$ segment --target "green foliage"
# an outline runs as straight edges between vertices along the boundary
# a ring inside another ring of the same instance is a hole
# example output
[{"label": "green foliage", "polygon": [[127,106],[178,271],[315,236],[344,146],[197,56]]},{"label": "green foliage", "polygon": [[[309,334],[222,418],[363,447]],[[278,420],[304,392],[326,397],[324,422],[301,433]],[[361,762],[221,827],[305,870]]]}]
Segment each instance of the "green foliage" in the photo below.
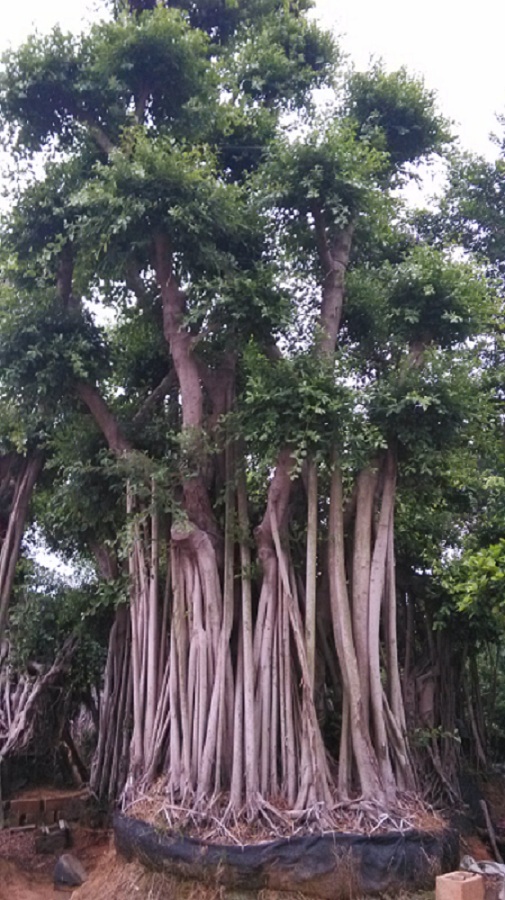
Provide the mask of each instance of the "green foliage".
[{"label": "green foliage", "polygon": [[445,354],[427,352],[424,364],[420,368],[410,365],[407,356],[399,371],[389,372],[375,384],[371,391],[370,406],[370,416],[377,425],[381,424],[389,438],[397,441],[409,456],[414,467],[421,465],[423,471],[428,475],[431,453],[443,447],[450,448],[468,432],[469,423],[476,418],[481,411],[479,403],[479,383],[471,378],[471,360],[454,358],[449,359]]},{"label": "green foliage", "polygon": [[299,355],[289,360],[280,360],[274,365],[251,343],[244,356],[245,386],[243,421],[242,427],[251,447],[258,456],[273,465],[279,446],[290,446],[294,457],[301,461],[309,454],[325,454],[336,438],[337,426],[342,430],[345,418],[350,415],[351,392],[342,385],[336,385],[331,371],[321,365],[321,361],[310,355]]},{"label": "green foliage", "polygon": [[[150,117],[155,121],[162,121],[167,128],[179,119],[184,106],[199,95],[208,102],[211,98],[212,85],[208,78],[207,39],[201,31],[191,27],[180,11],[157,6],[154,10],[142,14],[134,19],[127,14],[114,22],[98,24],[83,41],[83,54],[87,81],[98,86],[102,92],[105,85],[110,88],[116,106],[125,111],[132,102],[136,104],[147,102]],[[107,109],[107,121],[112,110]]]},{"label": "green foliage", "polygon": [[[460,546],[462,533],[472,513],[472,482],[476,476],[476,463],[474,454],[470,447],[464,452],[458,441],[452,449],[444,446],[440,449],[431,447],[427,450],[424,444],[417,448],[410,447],[409,462],[402,465],[402,474],[395,507],[395,546],[398,571],[411,575],[416,572],[428,573],[428,577],[439,568],[440,559],[455,553]],[[439,596],[436,602],[437,606],[442,602]]]},{"label": "green foliage", "polygon": [[92,381],[107,369],[107,355],[100,331],[86,314],[64,311],[42,299],[39,307],[14,303],[18,298],[9,297],[8,302],[0,306],[0,366],[2,370],[4,384],[33,415],[48,416],[61,398],[67,396],[77,381],[87,380]]},{"label": "green foliage", "polygon": [[363,215],[370,211],[370,207],[378,192],[378,181],[385,162],[384,155],[366,142],[358,139],[355,125],[347,120],[335,120],[294,141],[284,140],[271,153],[271,176],[273,180],[276,205],[286,214],[288,222],[293,215],[300,217],[304,220],[316,210],[324,210],[327,226],[336,233],[359,214]]},{"label": "green foliage", "polygon": [[380,65],[375,65],[368,73],[355,73],[350,80],[347,103],[350,115],[356,122],[361,135],[387,152],[390,160],[390,168],[394,172],[407,163],[412,163],[432,153],[437,152],[451,139],[447,123],[436,111],[434,92],[426,89],[422,81],[412,78],[403,67],[398,72],[386,73]]},{"label": "green foliage", "polygon": [[124,274],[124,264],[137,249],[144,256],[150,252],[153,233],[166,230],[170,235],[174,251],[181,254],[181,263],[185,271],[219,271],[228,267],[234,250],[251,235],[251,207],[246,210],[243,191],[238,185],[224,183],[218,179],[213,157],[209,148],[174,141],[171,137],[153,138],[136,129],[128,131],[123,149],[113,152],[109,163],[97,165],[94,178],[75,195],[73,202],[87,210],[78,220],[76,238],[91,252],[92,247],[109,269],[117,259],[117,275]]},{"label": "green foliage", "polygon": [[49,549],[64,554],[73,564],[81,558],[93,560],[92,549],[100,545],[109,546],[112,551],[117,547],[118,533],[124,525],[124,479],[105,453],[101,437],[91,431],[87,420],[80,417],[75,416],[67,422],[66,427],[62,426],[49,444],[51,458],[35,499],[35,517]]},{"label": "green foliage", "polygon": [[161,316],[157,307],[153,306],[146,309],[140,309],[136,306],[128,305],[118,314],[116,326],[108,334],[111,358],[116,380],[122,385],[124,393],[118,400],[122,406],[129,401],[135,404],[133,408],[137,410],[142,400],[146,399],[153,388],[160,383],[171,367],[171,362],[163,334]]},{"label": "green foliage", "polygon": [[111,620],[111,609],[102,605],[99,600],[99,586],[91,581],[73,585],[49,570],[25,560],[22,582],[17,588],[10,615],[9,634],[12,662],[22,670],[31,660],[48,668],[70,634],[78,638],[78,644],[67,679],[75,698],[100,681],[106,654],[108,632]]},{"label": "green foliage", "polygon": [[72,258],[70,237],[80,211],[72,201],[72,196],[85,177],[90,177],[93,157],[85,153],[80,157],[46,164],[44,178],[33,178],[26,183],[2,223],[3,241],[2,245],[4,278],[24,291],[55,291],[55,283],[62,255],[65,251]]},{"label": "green foliage", "polygon": [[502,460],[503,452],[501,431],[494,431],[492,419],[488,419],[482,441],[475,443],[479,454],[478,463],[473,474],[467,470],[462,488],[468,497],[469,505],[459,539],[459,552],[447,560],[441,571],[442,582],[455,607],[488,632],[487,639],[491,641],[500,640],[505,626],[505,531],[504,524],[505,482],[503,476],[494,472]]},{"label": "green foliage", "polygon": [[300,105],[305,101],[308,92],[328,82],[335,65],[337,56],[335,44],[330,35],[320,30],[317,25],[292,15],[288,8],[283,8],[265,20],[261,28],[248,30],[245,41],[241,42],[240,50],[234,58],[232,71],[240,90],[246,98],[272,106]]},{"label": "green foliage", "polygon": [[457,576],[457,581],[454,586],[460,610],[468,610],[472,615],[472,609],[480,600],[490,606],[490,612],[496,617],[500,612],[503,617],[505,598],[505,538],[495,544],[491,544],[472,553],[464,555],[459,562]]},{"label": "green foliage", "polygon": [[19,152],[28,152],[40,149],[50,136],[58,135],[63,146],[70,144],[75,131],[73,114],[77,108],[74,88],[80,69],[78,43],[73,36],[62,33],[58,27],[47,37],[33,36],[17,51],[7,51],[2,58],[2,74],[0,80],[0,114],[9,140]]},{"label": "green foliage", "polygon": [[348,279],[349,293],[347,312],[347,325],[351,339],[365,343],[367,353],[375,344],[375,353],[379,353],[382,346],[389,352],[396,342],[402,347],[415,345],[436,346],[447,349],[490,329],[493,315],[493,299],[482,270],[469,264],[456,261],[439,249],[417,244],[395,262],[385,261],[378,269],[364,266],[351,272]]},{"label": "green foliage", "polygon": [[505,235],[503,225],[503,212],[505,201],[505,166],[502,158],[493,163],[469,154],[454,154],[451,161],[448,190],[442,202],[439,216],[434,219],[435,230],[439,239],[441,231],[457,243],[491,263],[497,273],[502,277],[504,273],[505,247]]},{"label": "green foliage", "polygon": [[[213,44],[225,46],[229,40],[235,36],[240,28],[248,29],[255,26],[264,18],[286,13],[288,11],[295,17],[299,17],[314,6],[312,0],[292,0],[288,3],[283,0],[197,0],[165,0],[163,5],[183,11],[192,27],[204,31],[209,37]],[[111,4],[116,18],[128,12],[133,15],[153,8],[158,4],[153,0],[112,0]]]},{"label": "green foliage", "polygon": [[79,38],[64,34],[57,28],[48,36],[31,38],[18,50],[3,55],[3,69],[0,79],[0,114],[8,127],[10,140],[15,134],[17,151],[27,153],[39,150],[55,139],[61,147],[69,147],[84,135],[83,126],[104,128],[110,140],[118,140],[122,128],[133,121],[133,114],[137,104],[147,105],[152,116],[161,116],[167,124],[177,119],[183,107],[196,96],[209,92],[211,86],[205,76],[208,68],[206,39],[202,32],[192,29],[179,11],[160,7],[133,20],[126,16],[113,23],[102,23],[92,28],[90,33]]},{"label": "green foliage", "polygon": [[25,410],[20,410],[13,397],[5,391],[5,386],[1,387],[0,394],[0,454],[4,455],[13,452],[24,454],[30,448],[37,443],[37,429],[33,430],[33,424]]},{"label": "green foliage", "polygon": [[269,146],[275,138],[277,127],[276,115],[268,108],[255,103],[221,103],[215,113],[207,134],[208,143],[212,148],[223,177],[233,181],[241,181],[256,170],[266,157]]},{"label": "green foliage", "polygon": [[[488,335],[477,347],[479,352],[474,364],[472,378],[478,372],[480,388],[481,426],[473,429],[470,452],[474,458],[473,471],[468,467],[460,472],[459,491],[467,506],[460,520],[459,533],[454,536],[450,553],[443,559],[438,577],[444,597],[439,613],[439,626],[457,623],[458,630],[464,621],[471,623],[471,642],[473,648],[501,641],[505,622],[503,615],[504,506],[503,473],[503,428],[502,413],[503,391],[502,308],[483,297],[481,304],[483,316],[479,327]],[[437,212],[418,216],[415,223],[419,239],[430,241],[434,246],[447,247],[454,258],[454,246],[465,250],[467,258],[477,259],[481,270],[492,276],[492,288],[503,295],[504,252],[502,216],[505,184],[502,158],[493,164],[468,154],[454,153],[451,160],[448,189]],[[486,667],[481,652],[478,663],[483,672]],[[468,418],[478,423],[475,413]],[[459,464],[456,460],[453,468],[458,472]]]}]

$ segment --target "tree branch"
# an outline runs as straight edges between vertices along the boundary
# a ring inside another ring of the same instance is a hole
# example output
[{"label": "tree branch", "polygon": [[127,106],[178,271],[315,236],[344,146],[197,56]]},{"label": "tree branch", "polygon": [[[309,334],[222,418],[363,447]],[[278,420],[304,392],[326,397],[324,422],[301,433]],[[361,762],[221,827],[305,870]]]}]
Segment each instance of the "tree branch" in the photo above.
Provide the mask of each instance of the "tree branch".
[{"label": "tree branch", "polygon": [[190,428],[201,428],[203,419],[203,398],[197,363],[192,351],[193,339],[184,322],[186,307],[186,296],[179,286],[173,272],[173,256],[169,238],[163,234],[157,234],[154,241],[156,273],[162,296],[164,334],[170,349],[178,379],[181,393],[183,426]]},{"label": "tree branch", "polygon": [[175,371],[172,369],[153,390],[148,396],[136,413],[133,419],[133,424],[136,428],[143,423],[150,412],[177,384],[176,375]]},{"label": "tree branch", "polygon": [[[162,296],[163,312],[163,326],[165,338],[169,346],[179,384],[182,410],[182,426],[198,445],[203,427],[203,394],[197,360],[193,352],[193,337],[185,325],[186,296],[179,286],[173,272],[173,255],[171,245],[167,235],[158,232],[154,240],[154,254],[156,275]],[[199,474],[183,480],[183,487],[187,513],[196,526],[211,536],[215,547],[219,549],[220,537],[199,462]]]},{"label": "tree branch", "polygon": [[107,581],[115,579],[118,574],[118,562],[116,554],[109,549],[104,543],[100,543],[96,541],[90,541],[90,548],[95,558],[99,574],[101,578]]},{"label": "tree branch", "polygon": [[33,455],[25,459],[16,478],[14,494],[9,515],[6,532],[1,545],[0,554],[0,637],[2,636],[5,626],[16,567],[28,509],[35,484],[44,464],[44,458],[42,452],[36,451]]},{"label": "tree branch", "polygon": [[143,125],[144,124],[148,101],[151,92],[149,87],[144,85],[141,89],[138,96],[135,101],[135,117],[138,124]]},{"label": "tree branch", "polygon": [[272,362],[277,362],[283,359],[283,355],[280,349],[277,344],[273,342],[265,344],[262,348],[264,352],[266,357]]},{"label": "tree branch", "polygon": [[81,115],[77,117],[86,125],[91,136],[100,149],[108,156],[117,148],[103,129],[90,114]]},{"label": "tree branch", "polygon": [[96,387],[84,382],[77,382],[76,387],[77,395],[88,408],[92,415],[96,423],[104,435],[110,449],[117,455],[123,455],[134,448],[132,444],[126,439],[116,418],[100,394]]},{"label": "tree branch", "polygon": [[315,205],[312,211],[314,219],[316,241],[319,259],[323,273],[321,313],[320,321],[322,333],[319,343],[321,353],[329,359],[333,357],[341,321],[345,291],[345,275],[350,256],[354,227],[352,223],[347,224],[330,242],[327,232],[327,228],[323,211]]}]

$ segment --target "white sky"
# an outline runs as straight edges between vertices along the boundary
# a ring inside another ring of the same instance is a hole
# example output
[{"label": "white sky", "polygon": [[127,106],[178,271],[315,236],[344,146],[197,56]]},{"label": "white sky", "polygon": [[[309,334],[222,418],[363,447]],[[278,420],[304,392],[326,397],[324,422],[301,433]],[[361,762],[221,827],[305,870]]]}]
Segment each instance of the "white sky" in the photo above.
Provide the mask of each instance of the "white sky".
[{"label": "white sky", "polygon": [[[425,0],[415,3],[404,0],[316,0],[316,8],[323,23],[341,36],[342,47],[360,68],[366,67],[371,57],[381,57],[387,67],[393,69],[403,65],[416,74],[424,76],[427,86],[437,90],[441,112],[456,122],[456,129],[465,147],[480,153],[494,154],[487,135],[496,128],[495,114],[505,111],[505,54],[503,50],[503,37],[505,33],[505,6],[496,0],[480,0],[479,4],[455,0]],[[0,38],[0,47],[19,43],[35,26],[43,32],[59,21],[65,29],[79,29],[85,18],[91,18],[96,4],[94,0],[16,0],[2,14],[3,29]]]}]

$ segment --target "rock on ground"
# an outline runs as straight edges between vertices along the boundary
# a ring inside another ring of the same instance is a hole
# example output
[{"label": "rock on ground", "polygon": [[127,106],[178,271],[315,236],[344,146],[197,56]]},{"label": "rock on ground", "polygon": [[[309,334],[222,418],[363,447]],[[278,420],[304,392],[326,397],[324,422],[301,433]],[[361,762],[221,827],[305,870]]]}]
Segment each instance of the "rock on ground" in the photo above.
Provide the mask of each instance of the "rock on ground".
[{"label": "rock on ground", "polygon": [[80,861],[72,854],[67,853],[61,855],[57,861],[54,870],[54,883],[55,887],[77,887],[83,884],[87,878],[87,873]]}]

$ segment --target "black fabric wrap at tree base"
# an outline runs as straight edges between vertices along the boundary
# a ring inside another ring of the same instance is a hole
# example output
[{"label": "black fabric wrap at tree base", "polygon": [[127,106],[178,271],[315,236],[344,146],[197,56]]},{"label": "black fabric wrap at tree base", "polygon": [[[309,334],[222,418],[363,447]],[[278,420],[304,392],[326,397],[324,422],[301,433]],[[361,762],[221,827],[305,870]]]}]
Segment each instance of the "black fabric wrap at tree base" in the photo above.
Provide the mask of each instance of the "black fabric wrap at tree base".
[{"label": "black fabric wrap at tree base", "polygon": [[237,889],[256,890],[298,891],[311,896],[333,900],[359,897],[403,888],[419,890],[433,888],[436,875],[456,869],[459,861],[459,838],[457,832],[450,828],[435,834],[411,830],[370,836],[336,832],[277,840],[272,842],[240,846],[213,844],[159,830],[145,822],[117,813],[114,818],[115,841],[118,852],[128,860],[136,859],[150,869],[185,878]]}]

